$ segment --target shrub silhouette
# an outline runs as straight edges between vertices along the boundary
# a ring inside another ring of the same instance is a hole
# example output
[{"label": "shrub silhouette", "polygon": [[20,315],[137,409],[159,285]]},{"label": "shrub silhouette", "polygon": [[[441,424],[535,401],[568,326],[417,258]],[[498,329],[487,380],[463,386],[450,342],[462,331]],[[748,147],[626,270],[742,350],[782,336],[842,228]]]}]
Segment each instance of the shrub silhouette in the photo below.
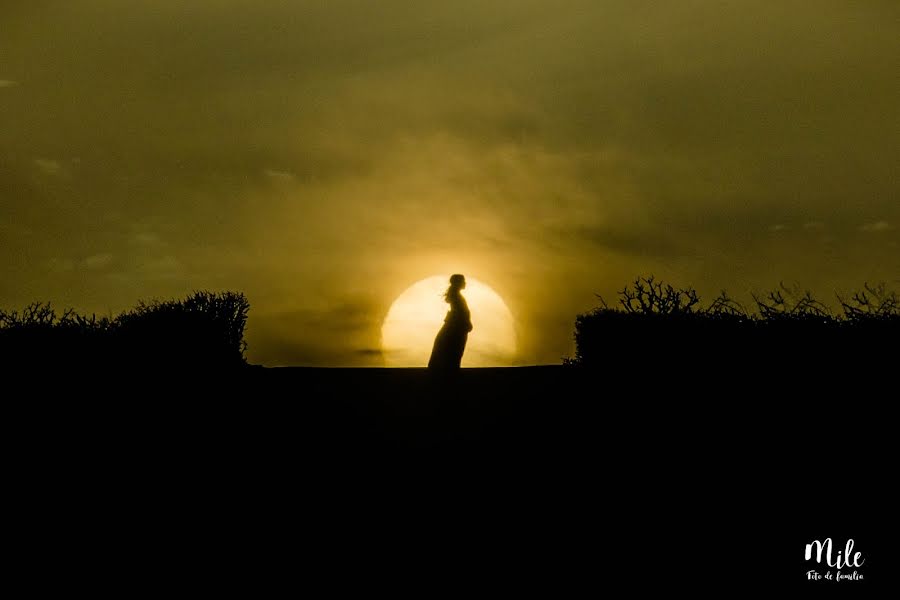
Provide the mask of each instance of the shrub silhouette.
[{"label": "shrub silhouette", "polygon": [[626,313],[637,313],[647,315],[655,314],[660,315],[684,315],[693,313],[695,306],[699,304],[700,300],[696,291],[692,288],[677,289],[670,285],[657,282],[654,276],[636,279],[630,288],[626,286],[620,293],[620,303]]},{"label": "shrub silhouette", "polygon": [[72,310],[66,310],[59,316],[50,303],[32,303],[20,311],[7,312],[0,310],[0,358],[6,366],[32,367],[49,365],[66,367],[107,366],[118,368],[170,367],[219,368],[245,364],[246,344],[243,337],[250,305],[242,293],[197,291],[182,300],[139,302],[137,307],[112,318],[81,315]]},{"label": "shrub silhouette", "polygon": [[851,322],[877,322],[896,318],[900,311],[900,297],[896,292],[887,290],[885,283],[874,286],[866,284],[863,291],[854,293],[848,300],[838,293],[838,298],[846,319]]},{"label": "shrub silhouette", "polygon": [[808,292],[780,284],[775,290],[762,294],[752,294],[756,310],[749,310],[723,291],[706,307],[693,287],[679,288],[658,281],[652,276],[638,278],[618,293],[618,305],[610,308],[601,297],[600,306],[575,318],[576,356],[568,364],[594,368],[650,368],[685,373],[699,365],[731,368],[740,363],[746,371],[762,362],[769,371],[814,365],[820,368],[844,367],[868,361],[885,361],[889,352],[866,352],[861,349],[895,345],[900,333],[900,299],[884,285],[866,285],[863,291],[846,297],[839,295],[840,312],[836,313]]}]

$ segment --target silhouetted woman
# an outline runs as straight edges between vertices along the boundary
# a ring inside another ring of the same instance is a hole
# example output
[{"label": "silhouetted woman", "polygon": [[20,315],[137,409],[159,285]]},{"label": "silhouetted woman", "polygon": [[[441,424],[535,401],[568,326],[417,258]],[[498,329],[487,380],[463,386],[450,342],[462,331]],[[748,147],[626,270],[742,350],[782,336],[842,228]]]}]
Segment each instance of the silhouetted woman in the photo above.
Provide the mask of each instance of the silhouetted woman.
[{"label": "silhouetted woman", "polygon": [[452,370],[459,369],[467,341],[468,334],[473,328],[467,302],[460,292],[467,286],[464,276],[460,274],[455,274],[450,277],[449,286],[444,295],[445,301],[450,305],[450,309],[446,315],[443,325],[436,337],[428,365],[430,369],[441,370]]}]

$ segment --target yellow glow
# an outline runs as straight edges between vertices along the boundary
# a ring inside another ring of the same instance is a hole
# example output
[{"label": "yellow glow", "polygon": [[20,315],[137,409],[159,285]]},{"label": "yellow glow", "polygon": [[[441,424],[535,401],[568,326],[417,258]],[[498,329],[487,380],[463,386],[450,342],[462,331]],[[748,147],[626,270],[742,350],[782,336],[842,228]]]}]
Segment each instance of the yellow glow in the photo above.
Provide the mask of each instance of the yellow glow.
[{"label": "yellow glow", "polygon": [[[404,291],[393,303],[382,325],[382,346],[387,366],[399,367],[419,367],[427,365],[435,337],[443,323],[448,307],[442,296],[448,285],[449,275],[438,275],[421,280]],[[516,350],[516,336],[513,316],[500,296],[490,287],[474,278],[467,277],[467,285],[463,293],[470,308],[474,329],[469,335],[465,353],[462,360],[462,367],[504,366],[512,364]]]}]

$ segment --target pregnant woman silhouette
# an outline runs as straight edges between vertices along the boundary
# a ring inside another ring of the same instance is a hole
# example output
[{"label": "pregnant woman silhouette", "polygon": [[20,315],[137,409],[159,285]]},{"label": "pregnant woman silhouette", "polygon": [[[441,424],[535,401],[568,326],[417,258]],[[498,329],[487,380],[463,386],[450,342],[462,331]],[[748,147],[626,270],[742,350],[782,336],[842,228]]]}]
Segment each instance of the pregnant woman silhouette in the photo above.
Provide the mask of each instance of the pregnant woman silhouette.
[{"label": "pregnant woman silhouette", "polygon": [[428,365],[429,369],[444,371],[456,370],[460,368],[461,359],[465,349],[468,334],[473,328],[469,309],[466,301],[461,292],[466,286],[465,276],[459,274],[455,274],[450,277],[449,286],[444,295],[444,299],[450,306],[442,327],[436,337]]}]

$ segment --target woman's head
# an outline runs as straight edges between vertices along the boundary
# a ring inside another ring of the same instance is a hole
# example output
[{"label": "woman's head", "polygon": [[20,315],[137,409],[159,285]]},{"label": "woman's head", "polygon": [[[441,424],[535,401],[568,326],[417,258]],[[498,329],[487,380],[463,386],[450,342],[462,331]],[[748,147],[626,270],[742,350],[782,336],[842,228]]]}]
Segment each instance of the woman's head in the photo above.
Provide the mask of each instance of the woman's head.
[{"label": "woman's head", "polygon": [[444,294],[445,301],[450,302],[453,297],[458,297],[461,290],[465,288],[466,284],[465,277],[461,274],[455,274],[450,277],[449,282],[450,285]]},{"label": "woman's head", "polygon": [[450,287],[459,290],[466,288],[466,281],[464,275],[460,274],[454,274],[449,278]]}]

